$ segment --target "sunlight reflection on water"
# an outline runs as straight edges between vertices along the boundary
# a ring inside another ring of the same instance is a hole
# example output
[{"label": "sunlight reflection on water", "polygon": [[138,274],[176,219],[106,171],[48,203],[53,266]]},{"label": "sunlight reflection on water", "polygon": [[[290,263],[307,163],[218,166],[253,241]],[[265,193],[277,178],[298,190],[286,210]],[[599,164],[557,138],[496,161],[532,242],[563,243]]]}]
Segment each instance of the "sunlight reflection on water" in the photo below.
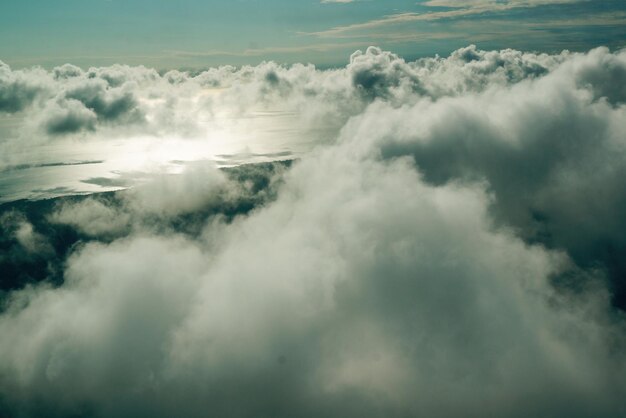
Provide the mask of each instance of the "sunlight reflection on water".
[{"label": "sunlight reflection on water", "polygon": [[21,199],[41,199],[73,194],[84,194],[116,190],[130,187],[157,173],[176,173],[182,171],[185,163],[196,161],[212,161],[219,167],[296,158],[309,151],[317,144],[329,138],[330,132],[300,127],[298,116],[290,112],[257,112],[232,120],[215,127],[208,126],[205,135],[199,138],[177,138],[170,136],[135,136],[127,138],[104,139],[100,137],[77,140],[57,140],[46,144],[23,147],[5,159],[9,161],[0,171],[0,203]]}]

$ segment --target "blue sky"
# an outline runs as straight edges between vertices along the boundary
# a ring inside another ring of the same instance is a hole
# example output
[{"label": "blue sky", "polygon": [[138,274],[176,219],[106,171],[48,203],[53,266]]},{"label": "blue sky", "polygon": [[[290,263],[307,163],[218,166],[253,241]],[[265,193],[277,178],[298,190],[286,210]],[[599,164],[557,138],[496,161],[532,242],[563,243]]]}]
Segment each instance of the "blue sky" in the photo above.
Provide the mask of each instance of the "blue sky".
[{"label": "blue sky", "polygon": [[626,0],[432,0],[428,1],[380,0],[326,1],[312,0],[3,0],[0,4],[0,59],[16,68],[33,65],[52,66],[70,62],[81,66],[106,65],[115,63],[142,64],[159,68],[199,68],[223,64],[252,64],[271,59],[281,62],[311,62],[318,65],[342,65],[353,50],[377,45],[411,58],[438,53],[444,55],[459,47],[474,43],[483,48],[513,48],[554,52],[561,49],[582,50],[601,45],[617,48],[626,45]]}]

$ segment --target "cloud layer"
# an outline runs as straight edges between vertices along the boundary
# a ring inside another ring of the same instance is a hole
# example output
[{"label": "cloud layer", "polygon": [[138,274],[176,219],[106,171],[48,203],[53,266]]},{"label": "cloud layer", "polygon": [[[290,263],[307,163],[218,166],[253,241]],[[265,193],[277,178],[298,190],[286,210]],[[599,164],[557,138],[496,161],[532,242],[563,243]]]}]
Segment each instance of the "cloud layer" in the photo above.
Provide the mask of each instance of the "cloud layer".
[{"label": "cloud layer", "polygon": [[27,141],[29,135],[51,139],[87,131],[104,130],[108,135],[136,133],[158,135],[174,134],[186,136],[200,136],[208,123],[223,123],[219,116],[225,112],[244,114],[254,109],[287,109],[297,112],[307,126],[329,125],[338,130],[348,118],[361,112],[374,99],[384,99],[396,105],[404,104],[424,95],[434,98],[481,90],[490,85],[504,85],[543,74],[565,59],[566,55],[560,56],[538,55],[509,50],[485,52],[472,47],[457,51],[447,59],[435,58],[406,62],[394,54],[373,47],[364,52],[354,53],[345,69],[318,71],[311,65],[280,66],[270,62],[254,67],[219,67],[196,74],[173,71],[161,75],[153,70],[142,67],[117,66],[84,70],[68,64],[48,72],[38,68],[14,71],[4,64],[0,67],[0,111],[23,117],[24,121],[15,135],[15,141]]},{"label": "cloud layer", "polygon": [[[407,62],[376,47],[353,54],[346,68],[324,71],[303,65],[284,67],[272,63],[238,69],[225,67],[194,74],[125,67],[82,70],[67,65],[51,72],[2,70],[4,110],[32,115],[47,140],[83,131],[87,141],[107,132],[162,132],[182,130],[197,141],[199,114],[217,122],[220,108],[244,114],[251,108],[283,106],[297,110],[301,123],[324,128],[334,134],[293,165],[228,175],[207,164],[188,164],[182,174],[157,176],[113,199],[94,197],[53,207],[47,217],[51,223],[68,225],[88,237],[66,259],[63,285],[39,284],[9,293],[0,320],[0,410],[14,416],[482,416],[530,416],[607,417],[624,415],[625,330],[620,307],[624,308],[624,219],[626,196],[621,183],[626,166],[624,157],[626,53],[599,48],[583,54],[538,55],[511,50],[483,51],[471,46],[446,57]],[[15,244],[35,251],[45,238],[22,218],[15,214],[4,222]],[[49,131],[51,117],[70,110],[91,115],[91,125]]]}]

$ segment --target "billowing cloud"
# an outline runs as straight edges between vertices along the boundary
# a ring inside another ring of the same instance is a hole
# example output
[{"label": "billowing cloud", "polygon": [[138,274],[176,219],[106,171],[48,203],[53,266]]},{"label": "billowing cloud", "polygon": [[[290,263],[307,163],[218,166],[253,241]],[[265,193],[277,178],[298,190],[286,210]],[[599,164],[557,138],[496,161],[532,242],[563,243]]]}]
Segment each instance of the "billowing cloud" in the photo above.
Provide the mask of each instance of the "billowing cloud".
[{"label": "billowing cloud", "polygon": [[64,414],[85,403],[106,415],[204,415],[208,409],[222,415],[238,404],[236,415],[280,411],[339,416],[378,409],[393,415],[405,412],[450,416],[487,404],[494,413],[509,415],[532,399],[532,411],[575,414],[583,407],[606,413],[617,409],[617,399],[602,394],[609,393],[621,367],[610,372],[598,369],[598,363],[612,364],[607,348],[611,334],[581,307],[574,311],[551,308],[547,300],[560,297],[550,289],[548,279],[565,267],[562,255],[527,246],[507,232],[493,232],[486,215],[488,199],[480,190],[455,186],[433,188],[422,183],[412,164],[404,159],[387,163],[348,157],[349,148],[328,151],[293,168],[275,204],[229,226],[208,224],[202,239],[192,240],[174,235],[156,236],[139,234],[107,245],[91,243],[71,257],[62,289],[31,289],[13,294],[13,304],[0,322],[0,327],[10,343],[0,345],[3,374],[16,378],[9,383],[11,396],[24,401],[31,414],[39,414],[33,396],[37,396],[48,411]]},{"label": "billowing cloud", "polygon": [[94,130],[97,122],[97,116],[95,112],[87,108],[79,101],[73,99],[56,102],[51,102],[45,110],[46,115],[43,124],[46,132],[51,135],[57,135],[78,132],[82,130]]},{"label": "billowing cloud", "polygon": [[[163,121],[154,116],[170,109],[169,129],[186,125],[185,112],[212,118],[220,108],[243,115],[256,106],[284,106],[298,111],[301,122],[327,129],[334,135],[290,165],[254,166],[221,171],[209,164],[188,164],[179,175],[156,175],[140,186],[113,196],[70,200],[52,208],[46,219],[87,235],[66,258],[63,283],[55,287],[45,283],[10,292],[0,319],[0,412],[16,416],[413,416],[622,416],[626,382],[625,331],[622,317],[625,196],[623,188],[626,112],[623,84],[626,54],[601,48],[585,54],[531,54],[512,50],[482,51],[470,45],[446,58],[436,57],[410,62],[374,47],[354,54],[345,68],[323,71],[304,65],[285,67],[270,63],[238,69],[225,67],[194,75],[176,71],[160,75],[143,68],[90,69],[108,87],[94,88],[106,107],[127,93],[145,117],[144,129],[153,134]],[[114,117],[106,128],[88,93],[71,97],[98,115],[95,129],[138,129],[134,122]],[[92,85],[76,67],[65,67],[52,78]],[[66,84],[52,95],[55,102],[73,90]]]},{"label": "billowing cloud", "polygon": [[[173,70],[162,75],[143,67],[116,66],[104,68],[92,68],[86,71],[70,65],[58,67],[49,72],[39,69],[13,71],[6,65],[2,67],[5,81],[0,84],[6,92],[6,103],[0,111],[23,111],[24,126],[31,136],[68,134],[103,129],[118,131],[123,135],[138,124],[147,124],[138,131],[155,135],[170,133],[197,136],[207,129],[201,121],[211,126],[225,123],[218,118],[225,112],[244,114],[260,109],[284,109],[295,110],[306,126],[317,126],[334,118],[335,133],[350,116],[358,114],[375,98],[396,99],[400,103],[422,94],[438,97],[468,90],[480,89],[491,83],[507,83],[542,74],[566,58],[541,54],[528,54],[510,50],[486,52],[472,47],[457,52],[447,59],[425,59],[414,62],[406,62],[396,55],[373,48],[353,55],[349,64],[343,69],[319,71],[312,65],[281,66],[270,62],[254,67],[245,66],[239,69],[227,66],[192,74]],[[28,129],[34,119],[43,130],[35,133]],[[37,105],[27,109],[35,100]]]},{"label": "billowing cloud", "polygon": [[434,103],[424,100],[411,107],[400,109],[383,105],[372,106],[366,114],[351,122],[347,137],[379,141],[381,151],[386,157],[412,155],[427,181],[437,184],[458,180],[486,180],[496,195],[495,211],[508,223],[518,227],[527,238],[570,250],[571,254],[586,264],[592,264],[602,258],[613,273],[614,283],[621,304],[625,303],[624,267],[622,262],[613,258],[613,252],[626,248],[621,234],[625,197],[620,184],[625,169],[621,132],[626,128],[623,106],[626,97],[618,86],[626,68],[626,57],[623,53],[614,55],[603,49],[569,60],[548,75],[537,80],[526,80],[506,89],[488,89],[482,93],[442,99]]},{"label": "billowing cloud", "polygon": [[41,92],[45,85],[45,79],[47,75],[43,70],[33,69],[27,73],[20,71],[12,71],[8,65],[0,61],[0,112],[17,112],[22,110],[31,104],[37,95]]}]

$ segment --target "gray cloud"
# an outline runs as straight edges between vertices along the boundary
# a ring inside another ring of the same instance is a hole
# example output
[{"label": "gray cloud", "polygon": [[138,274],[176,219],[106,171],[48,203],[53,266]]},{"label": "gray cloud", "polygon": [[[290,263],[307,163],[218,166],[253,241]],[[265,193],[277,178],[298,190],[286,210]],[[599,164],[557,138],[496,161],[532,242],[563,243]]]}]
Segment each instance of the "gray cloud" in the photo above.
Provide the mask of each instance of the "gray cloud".
[{"label": "gray cloud", "polygon": [[102,83],[88,83],[68,91],[64,94],[66,98],[80,101],[89,109],[105,121],[110,121],[119,119],[124,115],[132,119],[140,120],[140,115],[131,114],[137,105],[131,93],[120,91],[109,91],[108,98],[105,94],[106,90],[106,85]]},{"label": "gray cloud", "polygon": [[82,76],[85,72],[79,67],[75,66],[71,64],[66,64],[61,66],[54,68],[52,72],[54,74],[54,78],[58,80],[59,79],[65,79]]},{"label": "gray cloud", "polygon": [[79,101],[74,99],[58,101],[49,103],[45,112],[45,119],[43,123],[46,132],[52,135],[56,135],[79,132],[83,130],[94,130],[97,122],[97,115],[91,110],[87,108]]},{"label": "gray cloud", "polygon": [[7,112],[11,113],[20,111],[24,109],[32,103],[43,88],[43,83],[40,82],[40,78],[48,75],[43,71],[38,69],[34,69],[27,73],[20,71],[12,71],[9,66],[0,61],[0,112]]},{"label": "gray cloud", "polygon": [[79,68],[69,64],[55,68],[50,72],[37,68],[26,70],[14,71],[2,62],[0,68],[0,112],[25,112],[24,123],[27,131],[32,135],[29,129],[32,120],[37,120],[44,133],[55,136],[83,131],[95,131],[99,125],[109,125],[114,122],[118,126],[137,124],[144,121],[144,115],[134,95],[137,81],[147,76],[138,69],[116,66],[103,69],[91,69],[86,72]]},{"label": "gray cloud", "polygon": [[443,99],[435,103],[423,101],[401,110],[384,106],[372,107],[369,112],[353,122],[346,135],[355,138],[379,141],[382,154],[388,156],[411,155],[429,182],[440,184],[455,180],[485,180],[496,195],[495,211],[505,222],[516,226],[527,239],[566,249],[581,263],[592,264],[602,259],[608,269],[613,271],[612,278],[620,305],[624,303],[623,263],[613,258],[614,251],[621,252],[626,247],[621,235],[625,196],[620,185],[624,170],[621,132],[625,127],[626,120],[622,106],[624,97],[615,83],[622,75],[626,59],[624,54],[610,54],[606,49],[598,49],[585,56],[576,56],[541,80],[521,82],[511,88],[487,90],[482,94]]}]

